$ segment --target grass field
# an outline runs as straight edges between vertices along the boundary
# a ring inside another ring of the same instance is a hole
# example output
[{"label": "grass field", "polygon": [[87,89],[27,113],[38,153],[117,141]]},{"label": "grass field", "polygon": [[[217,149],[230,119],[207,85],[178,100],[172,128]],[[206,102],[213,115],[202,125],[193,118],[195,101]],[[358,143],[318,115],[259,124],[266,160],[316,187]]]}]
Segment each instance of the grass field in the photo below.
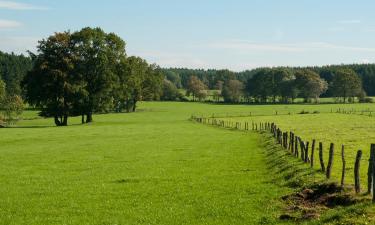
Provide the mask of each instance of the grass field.
[{"label": "grass field", "polygon": [[[296,113],[302,110],[314,110],[318,107],[321,112],[330,112],[331,108],[348,107],[341,105],[330,105],[254,106],[236,105],[232,106],[194,103],[141,103],[139,113],[98,115],[94,117],[95,123],[88,125],[79,125],[80,118],[71,118],[69,127],[56,128],[51,119],[38,119],[35,112],[26,112],[24,117],[28,119],[21,122],[14,128],[0,129],[0,224],[184,224],[277,224],[281,222],[277,219],[283,212],[280,197],[296,190],[285,186],[282,174],[273,174],[269,167],[263,136],[256,133],[235,131],[206,126],[188,121],[191,114],[229,114],[273,115],[277,110],[279,114]],[[318,221],[306,221],[311,224],[330,223],[341,223],[349,218],[364,223],[373,219],[372,208],[365,204],[357,207],[362,210],[354,215],[345,208],[331,210]],[[294,123],[285,116],[272,117],[272,120],[286,127]],[[371,129],[370,117],[357,116],[364,123],[365,129]],[[375,109],[375,105],[351,105],[350,107]],[[333,122],[349,116],[333,114]],[[297,119],[309,121],[308,116],[291,115]],[[323,113],[318,116],[332,115]],[[271,118],[258,117],[263,120]],[[360,217],[365,213],[366,217]]]},{"label": "grass field", "polygon": [[[241,117],[225,118],[225,120],[235,121],[244,123],[245,122],[256,123],[273,122],[284,131],[291,131],[306,141],[310,141],[310,148],[313,138],[317,141],[315,150],[318,150],[318,143],[322,141],[324,150],[323,153],[327,166],[329,147],[330,143],[335,143],[334,165],[332,175],[333,179],[340,180],[341,176],[341,148],[344,144],[347,164],[347,184],[354,184],[354,174],[353,170],[356,154],[358,150],[363,150],[361,173],[362,180],[366,182],[367,176],[368,161],[370,154],[370,145],[375,142],[375,117],[369,116],[369,113],[347,114],[331,113],[324,109],[324,106],[315,107],[316,110],[323,109],[323,113],[313,114],[295,114],[299,111],[292,111],[291,115],[272,115],[245,117]],[[315,167],[317,170],[320,168],[318,160],[316,160]]]},{"label": "grass field", "polygon": [[[201,126],[187,120],[192,112],[203,107],[215,111],[223,107],[213,107],[201,104],[171,103],[148,103],[142,105],[139,113],[131,114],[95,115],[95,124],[79,126],[79,117],[71,120],[72,125],[65,128],[56,128],[50,119],[25,120],[19,123],[17,128],[1,129],[0,186],[0,220],[2,224],[241,224],[253,224],[262,221],[274,221],[280,212],[278,197],[289,190],[268,184],[266,166],[263,162],[264,156],[256,134],[239,133]],[[33,112],[28,112],[26,116],[33,118]]]}]

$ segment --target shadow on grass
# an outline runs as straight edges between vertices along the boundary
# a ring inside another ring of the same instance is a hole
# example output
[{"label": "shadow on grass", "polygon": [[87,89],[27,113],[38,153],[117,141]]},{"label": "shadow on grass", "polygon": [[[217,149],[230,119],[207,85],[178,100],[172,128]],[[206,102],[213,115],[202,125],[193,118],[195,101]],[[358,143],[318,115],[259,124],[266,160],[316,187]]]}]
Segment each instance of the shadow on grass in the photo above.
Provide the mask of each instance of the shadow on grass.
[{"label": "shadow on grass", "polygon": [[283,149],[275,143],[273,139],[266,133],[262,139],[263,146],[266,150],[266,163],[268,168],[274,175],[270,182],[278,184],[281,186],[286,186],[292,188],[298,188],[303,187],[309,184],[312,184],[318,181],[323,181],[322,176],[324,175],[311,168],[299,158],[296,157],[286,150]]}]

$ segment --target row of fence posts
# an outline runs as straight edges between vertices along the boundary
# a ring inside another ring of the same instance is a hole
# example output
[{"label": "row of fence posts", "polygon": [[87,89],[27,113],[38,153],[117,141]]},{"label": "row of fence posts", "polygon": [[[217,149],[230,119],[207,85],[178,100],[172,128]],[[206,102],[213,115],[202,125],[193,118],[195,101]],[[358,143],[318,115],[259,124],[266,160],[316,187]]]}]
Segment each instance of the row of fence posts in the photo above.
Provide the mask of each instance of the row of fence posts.
[{"label": "row of fence posts", "polygon": [[[311,147],[309,150],[310,145],[309,141],[304,141],[292,132],[284,132],[274,123],[264,122],[266,123],[256,123],[252,122],[252,131],[266,131],[270,132],[278,144],[284,149],[289,151],[294,156],[301,159],[304,163],[309,164],[312,169],[314,166],[315,158],[316,139],[312,140]],[[326,178],[330,179],[331,177],[334,159],[334,155],[335,147],[334,143],[331,143],[329,149],[328,162],[326,167],[323,157],[323,143],[319,141],[318,154],[320,167],[320,171],[325,174]],[[191,119],[199,123],[211,125],[226,128],[242,130],[242,122],[237,122],[212,118],[191,116]],[[375,188],[375,144],[371,144],[370,156],[367,175],[368,179],[367,193],[369,194],[373,193],[372,201],[375,203],[375,196],[374,192]],[[362,158],[362,150],[358,150],[356,155],[354,169],[354,189],[357,194],[361,193],[360,174],[360,165]],[[346,168],[345,151],[344,145],[342,145],[341,152],[342,165],[341,186],[344,187],[345,183]],[[244,122],[243,130],[250,131],[250,126],[249,122]]]},{"label": "row of fence posts", "polygon": [[[357,110],[355,109],[344,109],[338,108],[337,110],[336,108],[336,113],[343,114],[357,114]],[[366,114],[364,113],[369,113],[365,115],[372,117],[372,111],[369,109],[365,109],[367,110],[360,110],[360,115],[364,115]],[[331,114],[333,112],[332,108],[331,110]]]}]

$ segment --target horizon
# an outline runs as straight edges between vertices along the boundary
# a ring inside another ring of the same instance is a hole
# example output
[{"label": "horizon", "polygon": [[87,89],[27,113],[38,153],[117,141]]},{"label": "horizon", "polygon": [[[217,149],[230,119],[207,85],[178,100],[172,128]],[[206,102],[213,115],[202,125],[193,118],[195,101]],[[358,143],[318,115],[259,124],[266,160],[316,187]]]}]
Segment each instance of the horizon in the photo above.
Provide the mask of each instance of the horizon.
[{"label": "horizon", "polygon": [[243,0],[231,1],[211,1],[200,2],[196,0],[187,2],[166,0],[155,2],[139,1],[135,2],[127,1],[123,2],[92,0],[89,6],[84,2],[75,2],[72,8],[71,0],[62,2],[42,0],[4,1],[0,0],[0,50],[7,53],[25,54],[27,50],[35,52],[37,41],[47,37],[55,32],[60,32],[68,30],[74,31],[84,27],[100,27],[107,32],[114,32],[126,41],[127,55],[137,55],[164,68],[213,69],[227,69],[238,72],[265,67],[306,67],[351,64],[371,64],[375,62],[375,43],[371,40],[375,39],[375,20],[372,16],[371,8],[375,3],[370,1],[353,2],[336,0],[328,2],[320,0],[312,3],[307,1],[295,2],[291,0],[280,2],[274,0],[262,1],[257,0],[249,2]]}]

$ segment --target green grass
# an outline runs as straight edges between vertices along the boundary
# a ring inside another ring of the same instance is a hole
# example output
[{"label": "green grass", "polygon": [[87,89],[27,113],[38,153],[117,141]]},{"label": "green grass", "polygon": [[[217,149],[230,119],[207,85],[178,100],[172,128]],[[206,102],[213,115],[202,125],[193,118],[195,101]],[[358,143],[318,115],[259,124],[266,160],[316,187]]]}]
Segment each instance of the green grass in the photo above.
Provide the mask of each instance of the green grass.
[{"label": "green grass", "polygon": [[[239,117],[228,119],[232,121],[245,122],[253,123],[254,122],[258,124],[261,122],[275,122],[282,131],[292,131],[304,140],[310,142],[310,150],[313,138],[317,141],[315,148],[317,151],[319,142],[323,142],[324,158],[327,166],[329,147],[330,143],[334,143],[335,147],[334,162],[332,176],[333,180],[341,181],[341,146],[345,145],[345,156],[347,164],[347,184],[354,184],[354,174],[353,170],[357,151],[362,149],[363,153],[361,164],[362,164],[360,173],[363,184],[367,183],[367,175],[368,161],[370,154],[370,145],[375,142],[375,117],[370,117],[366,115],[356,114],[319,113],[321,114],[299,114],[270,116]],[[315,170],[320,168],[317,156],[316,157]]]},{"label": "green grass", "polygon": [[[244,115],[250,112],[254,115],[272,115],[278,110],[278,114],[316,109],[329,112],[332,107],[375,108],[373,105],[293,105],[289,106],[277,105],[268,106],[224,105],[193,103],[142,103],[138,113],[122,114],[95,115],[93,125],[80,125],[80,118],[69,119],[70,126],[57,128],[51,119],[35,119],[37,112],[27,111],[24,117],[30,119],[19,122],[16,128],[0,129],[0,224],[181,224],[277,224],[281,222],[277,219],[283,212],[283,204],[280,199],[284,195],[297,191],[287,185],[284,172],[279,169],[278,161],[269,156],[267,152],[273,145],[268,143],[264,136],[257,133],[227,130],[203,125],[188,121],[191,114]],[[333,223],[345,221],[369,221],[368,217],[359,219],[360,215],[348,213],[343,217],[339,216],[347,209],[343,208],[328,211],[321,221],[311,221],[305,223]],[[362,205],[359,211],[371,216],[370,206]],[[309,172],[305,165],[298,164],[298,160],[286,157],[291,162]],[[304,179],[310,179],[304,175],[300,175]],[[277,154],[284,154],[282,150]]]},{"label": "green grass", "polygon": [[140,112],[133,114],[115,114],[94,116],[95,123],[88,125],[79,125],[80,118],[70,119],[71,127],[54,128],[52,119],[25,120],[19,123],[17,128],[1,129],[0,162],[0,224],[195,224],[255,224],[261,222],[267,223],[275,221],[281,212],[279,197],[291,190],[270,183],[264,152],[255,133],[234,132],[200,125],[187,120],[192,112],[201,110],[220,111],[225,106],[214,106],[192,103],[147,103],[141,105]]}]

